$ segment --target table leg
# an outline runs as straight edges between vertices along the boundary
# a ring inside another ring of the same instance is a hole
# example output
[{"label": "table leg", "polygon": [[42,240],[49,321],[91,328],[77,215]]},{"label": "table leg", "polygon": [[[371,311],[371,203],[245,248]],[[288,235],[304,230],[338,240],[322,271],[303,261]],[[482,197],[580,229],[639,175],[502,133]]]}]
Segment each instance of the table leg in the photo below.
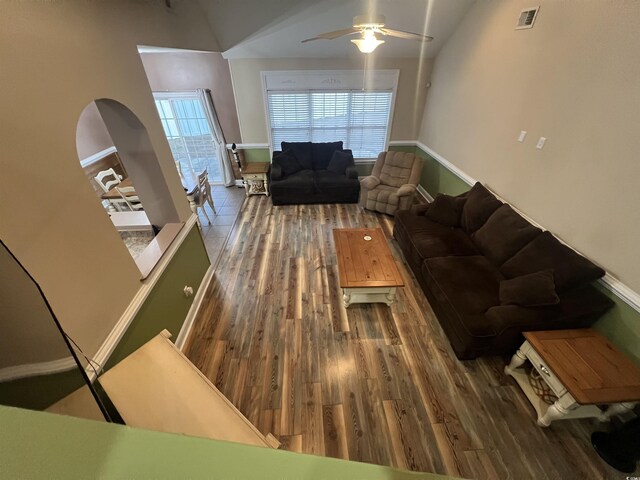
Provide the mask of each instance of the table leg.
[{"label": "table leg", "polygon": [[569,394],[565,394],[551,405],[548,408],[544,414],[538,418],[537,422],[539,426],[548,427],[553,421],[561,419],[568,415],[570,411],[578,407],[578,405],[575,401]]},{"label": "table leg", "polygon": [[396,290],[397,289],[393,288],[386,294],[387,301],[386,304],[388,305],[386,306],[390,306],[395,302],[396,296]]},{"label": "table leg", "polygon": [[522,366],[527,360],[526,355],[519,348],[513,356],[509,364],[504,368],[504,372],[509,375],[516,369]]},{"label": "table leg", "polygon": [[608,406],[599,419],[602,421],[609,421],[612,416],[621,415],[632,411],[636,404],[635,402],[624,402],[622,403],[612,404]]},{"label": "table leg", "polygon": [[351,295],[346,293],[343,289],[343,299],[344,307],[347,308],[351,305]]}]

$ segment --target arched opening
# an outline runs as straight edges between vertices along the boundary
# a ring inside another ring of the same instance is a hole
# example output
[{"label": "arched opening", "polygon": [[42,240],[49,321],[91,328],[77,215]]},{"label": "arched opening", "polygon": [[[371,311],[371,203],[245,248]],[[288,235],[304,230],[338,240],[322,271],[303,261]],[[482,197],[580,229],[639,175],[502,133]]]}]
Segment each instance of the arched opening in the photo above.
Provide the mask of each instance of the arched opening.
[{"label": "arched opening", "polygon": [[[158,248],[150,248],[163,229],[170,224],[170,231],[177,233],[179,217],[146,129],[136,115],[127,107],[118,101],[102,98],[90,103],[83,111],[79,119],[76,134],[76,144],[82,168],[114,226],[145,278],[159,259]],[[151,256],[151,249],[156,253]]]}]

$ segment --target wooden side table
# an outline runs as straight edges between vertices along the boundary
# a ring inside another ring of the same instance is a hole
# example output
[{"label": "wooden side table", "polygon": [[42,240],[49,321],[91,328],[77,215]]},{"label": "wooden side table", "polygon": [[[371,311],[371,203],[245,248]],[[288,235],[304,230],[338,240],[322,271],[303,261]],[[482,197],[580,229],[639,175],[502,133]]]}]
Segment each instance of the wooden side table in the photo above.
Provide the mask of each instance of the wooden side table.
[{"label": "wooden side table", "polygon": [[[640,399],[640,369],[610,343],[607,339],[593,329],[524,332],[525,341],[505,368],[505,372],[514,378],[533,405],[538,415],[538,425],[546,427],[553,421],[561,419],[582,418],[594,417],[606,422],[611,416],[630,411]],[[559,399],[551,405],[546,404],[533,390],[523,366],[528,360]],[[604,412],[597,405],[610,405]]]},{"label": "wooden side table", "polygon": [[245,168],[242,169],[242,174],[245,184],[245,188],[246,196],[255,195],[269,195],[268,186],[268,180],[267,175],[271,164],[264,162],[257,162],[255,163],[248,163]]}]

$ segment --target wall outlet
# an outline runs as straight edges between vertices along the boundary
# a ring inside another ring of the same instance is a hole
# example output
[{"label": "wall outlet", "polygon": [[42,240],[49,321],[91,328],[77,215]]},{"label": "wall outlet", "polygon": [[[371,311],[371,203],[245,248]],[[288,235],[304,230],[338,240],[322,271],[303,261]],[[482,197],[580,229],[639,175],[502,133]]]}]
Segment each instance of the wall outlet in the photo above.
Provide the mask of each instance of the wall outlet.
[{"label": "wall outlet", "polygon": [[527,134],[527,132],[525,131],[521,131],[517,139],[517,141],[521,143],[524,142],[525,138]]},{"label": "wall outlet", "polygon": [[546,141],[546,137],[540,137],[536,145],[537,150],[538,149],[542,149],[544,146]]}]

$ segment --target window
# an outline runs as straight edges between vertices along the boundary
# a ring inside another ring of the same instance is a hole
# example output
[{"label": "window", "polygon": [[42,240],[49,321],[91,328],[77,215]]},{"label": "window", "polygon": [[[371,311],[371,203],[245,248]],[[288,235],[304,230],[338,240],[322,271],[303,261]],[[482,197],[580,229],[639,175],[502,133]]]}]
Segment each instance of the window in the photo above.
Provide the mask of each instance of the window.
[{"label": "window", "polygon": [[272,142],[276,150],[282,141],[304,141],[321,142],[344,141],[344,148],[352,150],[355,158],[374,158],[385,149],[389,125],[392,95],[392,91],[350,91],[293,91],[287,92],[279,91],[267,92]]},{"label": "window", "polygon": [[191,171],[192,177],[207,169],[211,183],[223,183],[220,161],[216,152],[216,145],[210,124],[200,100],[197,94],[173,93],[154,93],[155,103],[168,141],[175,160],[180,167]]},{"label": "window", "polygon": [[261,71],[266,112],[272,149],[279,150],[281,141],[307,141],[320,142],[343,141],[345,149],[352,149],[355,159],[375,159],[380,152],[386,150],[395,96],[400,70],[368,70],[331,70]]}]

